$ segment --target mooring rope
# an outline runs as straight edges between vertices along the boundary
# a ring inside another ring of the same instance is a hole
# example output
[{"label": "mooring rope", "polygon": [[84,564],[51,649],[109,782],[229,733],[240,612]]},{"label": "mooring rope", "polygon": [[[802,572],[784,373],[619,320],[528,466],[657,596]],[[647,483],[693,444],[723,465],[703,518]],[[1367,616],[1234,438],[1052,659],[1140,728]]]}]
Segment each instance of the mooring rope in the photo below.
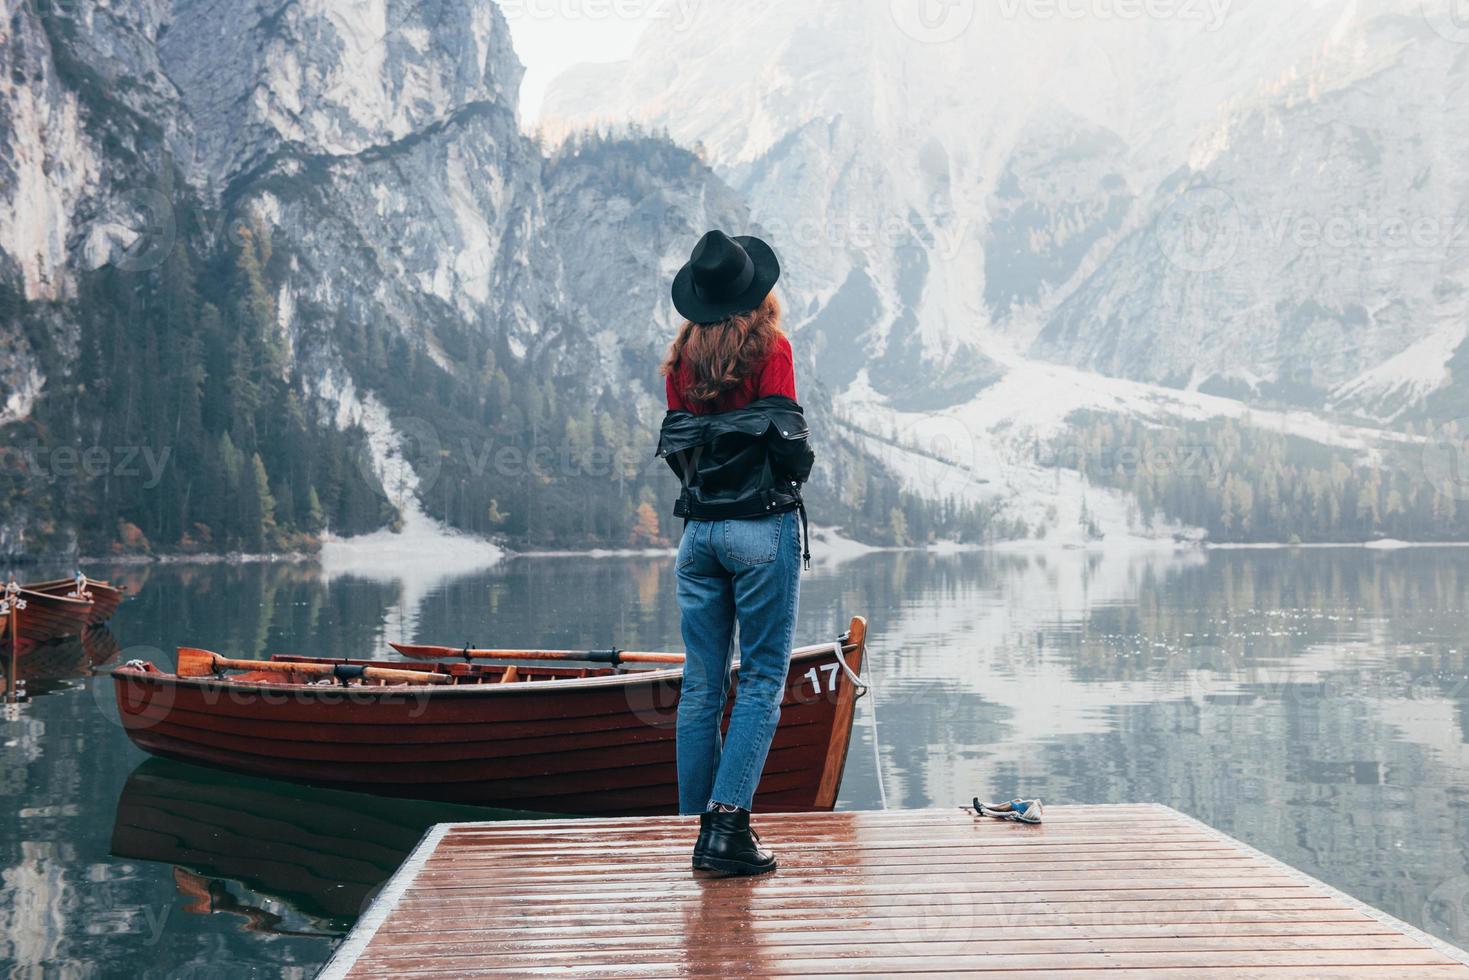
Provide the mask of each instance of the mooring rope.
[{"label": "mooring rope", "polygon": [[838,662],[851,683],[857,688],[857,696],[869,695],[869,709],[868,714],[874,760],[874,770],[882,809],[888,809],[888,804],[882,769],[875,688],[870,681],[865,680],[853,672],[845,658],[842,641],[835,641],[832,647]]}]

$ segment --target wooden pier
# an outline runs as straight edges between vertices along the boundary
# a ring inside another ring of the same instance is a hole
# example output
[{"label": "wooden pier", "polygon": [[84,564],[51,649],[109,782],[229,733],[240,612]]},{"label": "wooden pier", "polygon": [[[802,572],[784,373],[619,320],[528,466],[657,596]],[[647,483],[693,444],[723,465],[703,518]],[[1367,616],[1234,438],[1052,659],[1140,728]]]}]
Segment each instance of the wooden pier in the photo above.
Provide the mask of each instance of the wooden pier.
[{"label": "wooden pier", "polygon": [[851,975],[919,977],[962,974],[1098,980],[1099,971],[1150,978],[1469,978],[1469,956],[1164,806],[1053,807],[1036,827],[979,819],[959,809],[757,816],[756,824],[783,863],[778,873],[753,880],[696,877],[688,868],[693,822],[685,817],[443,824],[432,829],[362,917],[320,976],[449,978],[474,976],[673,977]]}]

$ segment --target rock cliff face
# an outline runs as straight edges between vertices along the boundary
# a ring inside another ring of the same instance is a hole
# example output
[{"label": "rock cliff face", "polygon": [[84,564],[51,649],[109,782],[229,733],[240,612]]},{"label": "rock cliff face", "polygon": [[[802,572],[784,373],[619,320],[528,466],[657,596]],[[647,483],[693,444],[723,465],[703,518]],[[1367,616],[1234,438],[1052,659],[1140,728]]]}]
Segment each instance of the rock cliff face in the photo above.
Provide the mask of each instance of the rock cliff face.
[{"label": "rock cliff face", "polygon": [[[582,137],[550,154],[520,127],[514,111],[522,72],[498,6],[478,0],[132,0],[109,4],[13,4],[3,42],[0,118],[11,134],[0,157],[0,418],[11,445],[47,451],[56,443],[145,445],[178,453],[157,484],[118,495],[101,473],[61,481],[33,454],[5,470],[3,548],[306,548],[319,533],[366,530],[385,520],[421,529],[427,514],[463,529],[537,543],[645,543],[658,538],[670,479],[649,461],[663,393],[655,366],[676,322],[665,284],[704,229],[750,227],[743,199],[691,152],[650,131]],[[821,472],[827,480],[857,461],[838,438]],[[612,477],[618,491],[587,505],[588,487]],[[549,450],[549,470],[513,462]]]},{"label": "rock cliff face", "polygon": [[637,55],[626,63],[578,68],[550,88],[544,112],[549,126],[619,118],[668,127],[679,141],[704,144],[716,169],[749,198],[755,217],[784,236],[810,339],[831,382],[844,389],[865,369],[872,388],[902,408],[920,379],[943,405],[962,405],[1017,357],[1031,356],[1155,384],[1389,415],[1450,380],[1445,362],[1463,339],[1462,296],[1468,258],[1469,170],[1451,158],[1469,135],[1469,117],[1445,108],[1463,103],[1469,76],[1464,34],[1438,5],[1405,0],[1165,5],[1161,15],[1129,17],[1103,4],[1063,17],[1052,4],[949,4],[936,22],[907,17],[903,4],[837,8],[810,0],[745,5],[738,19],[713,9],[656,23]]},{"label": "rock cliff face", "polygon": [[1450,381],[1446,362],[1465,336],[1464,300],[1469,278],[1469,171],[1451,160],[1466,136],[1464,115],[1443,110],[1469,97],[1469,59],[1464,46],[1447,42],[1422,17],[1376,12],[1343,30],[1320,56],[1202,137],[1193,156],[1147,196],[1149,224],[1124,235],[1094,273],[1060,304],[1037,339],[1035,354],[1116,375],[1245,396],[1255,393],[1316,408],[1327,405],[1388,415]]}]

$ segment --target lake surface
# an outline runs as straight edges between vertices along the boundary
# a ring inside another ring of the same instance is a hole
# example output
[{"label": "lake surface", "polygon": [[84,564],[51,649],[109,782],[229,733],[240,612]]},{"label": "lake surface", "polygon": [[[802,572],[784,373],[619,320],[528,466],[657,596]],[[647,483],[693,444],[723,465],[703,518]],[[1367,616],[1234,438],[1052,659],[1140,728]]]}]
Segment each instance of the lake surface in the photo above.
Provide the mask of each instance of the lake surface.
[{"label": "lake surface", "polygon": [[[855,611],[868,615],[875,695],[860,704],[841,808],[957,806],[977,797],[1041,796],[1047,804],[1155,801],[1172,805],[1413,924],[1469,945],[1469,636],[1465,636],[1469,549],[1361,550],[1235,551],[1177,554],[875,553],[807,573],[797,642],[830,639]],[[90,651],[77,648],[51,657],[52,679],[32,678],[29,701],[10,707],[0,727],[0,968],[21,976],[309,977],[426,826],[441,819],[495,818],[495,811],[373,798],[240,777],[145,757],[116,725],[109,679],[84,676]],[[111,623],[122,660],[138,657],[171,667],[173,647],[188,643],[247,658],[279,651],[337,656],[383,655],[387,639],[578,648],[676,649],[678,632],[670,558],[520,558],[462,577],[329,574],[309,564],[98,568],[138,589]]]}]

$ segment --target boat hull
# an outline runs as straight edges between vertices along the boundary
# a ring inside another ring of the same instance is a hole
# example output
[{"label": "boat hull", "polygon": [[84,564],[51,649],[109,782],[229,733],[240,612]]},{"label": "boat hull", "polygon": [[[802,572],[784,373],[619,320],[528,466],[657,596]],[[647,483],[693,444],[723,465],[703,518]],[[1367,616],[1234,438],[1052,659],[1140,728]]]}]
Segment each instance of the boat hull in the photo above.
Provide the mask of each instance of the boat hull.
[{"label": "boat hull", "polygon": [[19,597],[25,602],[25,608],[18,610],[19,635],[22,641],[21,654],[25,653],[28,644],[46,643],[63,638],[80,636],[89,624],[94,604],[88,600],[22,589]]},{"label": "boat hull", "polygon": [[[86,589],[93,604],[86,621],[91,625],[98,625],[108,621],[120,605],[124,596],[123,590],[108,583],[88,580]],[[70,597],[75,591],[76,584],[74,579],[60,579],[22,586],[26,590],[54,596]]]},{"label": "boat hull", "polygon": [[[377,794],[564,814],[637,815],[677,813],[675,727],[681,670],[670,669],[523,683],[351,688],[203,678],[185,678],[124,666],[113,673],[120,718],[132,741],[153,754],[217,765],[253,774]],[[793,656],[780,720],[757,794],[756,807],[768,811],[825,811],[835,806],[858,690],[831,647]],[[865,624],[857,618],[843,657],[854,674],[862,670]],[[737,670],[732,678],[731,701],[737,694]]]}]

